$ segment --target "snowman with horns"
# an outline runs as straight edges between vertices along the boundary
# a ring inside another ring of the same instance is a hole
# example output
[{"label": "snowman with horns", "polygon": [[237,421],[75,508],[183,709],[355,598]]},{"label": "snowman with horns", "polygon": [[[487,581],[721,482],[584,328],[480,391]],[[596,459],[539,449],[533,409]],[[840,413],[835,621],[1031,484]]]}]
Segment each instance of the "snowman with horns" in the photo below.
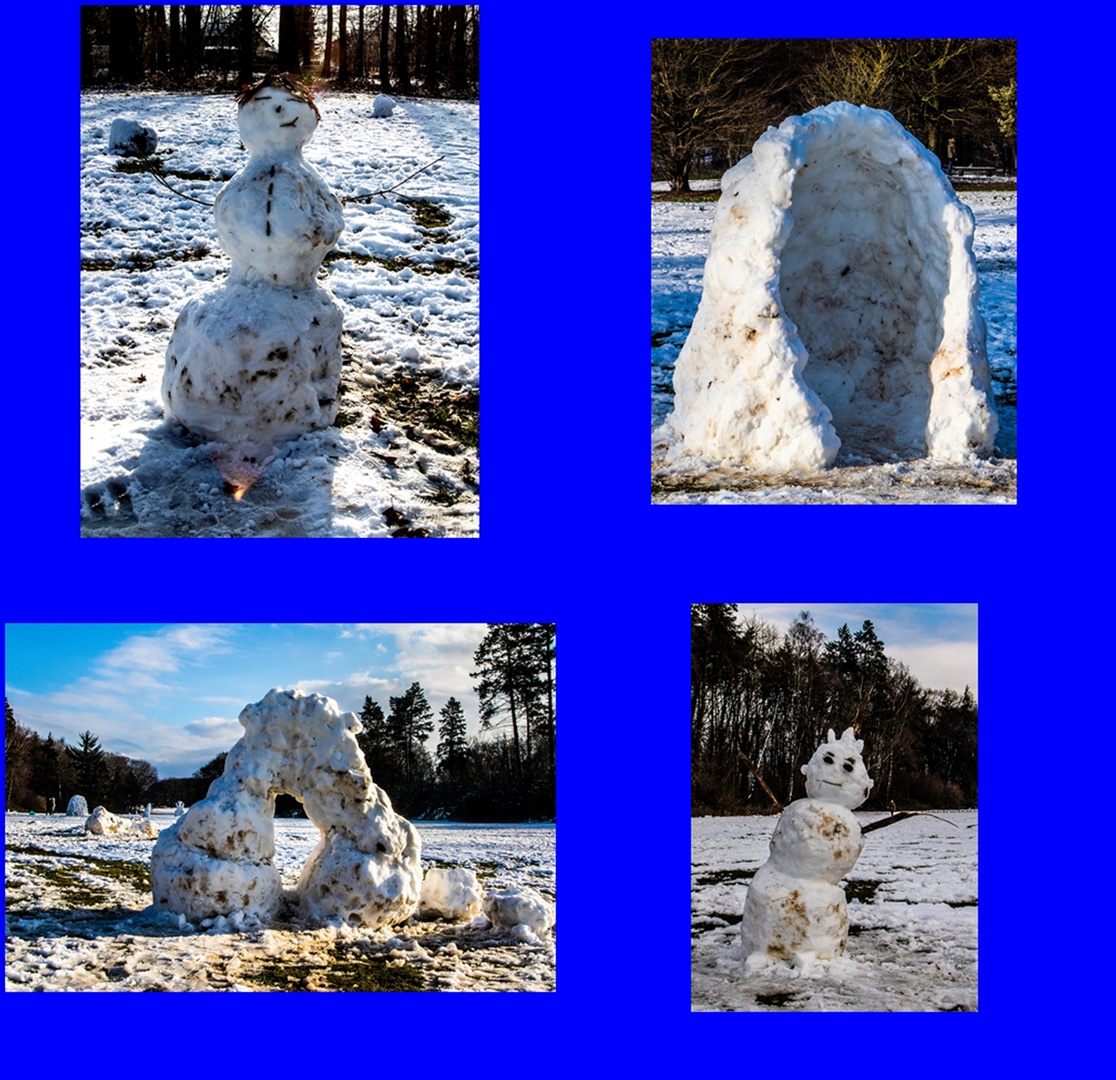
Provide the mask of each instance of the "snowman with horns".
[{"label": "snowman with horns", "polygon": [[333,423],[337,415],[341,362],[342,314],[331,296],[314,281],[318,270],[344,228],[341,204],[318,173],[302,159],[302,151],[321,119],[309,90],[291,76],[270,74],[238,95],[238,128],[250,161],[219,193],[215,206],[218,238],[233,262],[227,281],[191,299],[180,313],[167,350],[162,392],[166,414],[211,442],[218,465],[237,498],[260,478],[278,442]]},{"label": "snowman with horns", "polygon": [[802,770],[808,797],[791,803],[781,814],[771,841],[769,858],[756,872],[748,889],[743,913],[742,934],[746,971],[752,972],[781,961],[803,968],[815,961],[827,961],[843,955],[849,931],[845,893],[838,883],[853,867],[864,846],[860,826],[851,811],[866,800],[873,785],[861,757],[863,744],[849,727],[838,741],[833,730]]}]

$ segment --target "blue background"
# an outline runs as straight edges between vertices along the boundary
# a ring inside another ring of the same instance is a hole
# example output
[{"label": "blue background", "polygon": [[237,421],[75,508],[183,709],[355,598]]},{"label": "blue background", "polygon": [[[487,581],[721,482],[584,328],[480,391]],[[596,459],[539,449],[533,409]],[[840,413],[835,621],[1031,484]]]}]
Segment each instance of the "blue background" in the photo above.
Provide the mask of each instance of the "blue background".
[{"label": "blue background", "polygon": [[[1074,1074],[1099,1050],[1102,1003],[1111,1008],[1111,839],[1100,807],[1107,770],[1082,769],[1083,756],[1103,762],[1112,705],[1098,693],[1110,648],[1111,543],[1099,510],[1105,504],[1108,256],[1112,242],[1105,185],[1112,150],[1095,5],[1034,8],[987,1],[974,11],[885,5],[597,4],[536,5],[490,0],[482,5],[483,427],[482,540],[446,545],[323,546],[323,541],[276,540],[244,550],[170,539],[100,543],[78,540],[77,5],[27,6],[11,26],[6,218],[3,619],[9,621],[552,621],[557,623],[563,736],[559,769],[562,942],[556,995],[258,995],[236,999],[4,994],[0,1006],[7,1062],[65,1078],[135,1071],[161,1077],[461,1069],[470,1073],[827,1075],[884,1071],[905,1076]],[[1019,507],[650,507],[647,341],[648,44],[650,37],[727,36],[1018,36],[1021,159],[1027,193],[1022,217],[1019,328],[1024,347]],[[821,602],[979,603],[981,679],[980,1012],[967,1015],[692,1015],[689,990],[688,613],[692,601],[779,602],[806,598]],[[72,68],[49,66],[71,41]]]}]

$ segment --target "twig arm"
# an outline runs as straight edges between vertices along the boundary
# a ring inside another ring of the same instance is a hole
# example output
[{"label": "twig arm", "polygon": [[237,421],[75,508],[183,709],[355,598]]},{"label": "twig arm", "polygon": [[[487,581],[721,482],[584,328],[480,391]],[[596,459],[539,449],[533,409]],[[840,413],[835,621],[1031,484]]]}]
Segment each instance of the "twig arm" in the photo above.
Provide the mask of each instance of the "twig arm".
[{"label": "twig arm", "polygon": [[752,774],[772,800],[780,812],[785,808],[783,806],[759,773],[747,755],[740,751],[739,756],[745,763]]}]

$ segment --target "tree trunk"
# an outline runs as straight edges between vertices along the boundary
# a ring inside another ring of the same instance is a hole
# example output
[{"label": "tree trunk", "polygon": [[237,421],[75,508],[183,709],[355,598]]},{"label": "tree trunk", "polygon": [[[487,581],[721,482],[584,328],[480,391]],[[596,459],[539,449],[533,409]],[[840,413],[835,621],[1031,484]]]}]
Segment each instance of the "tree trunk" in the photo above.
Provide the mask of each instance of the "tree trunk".
[{"label": "tree trunk", "polygon": [[280,71],[297,76],[301,75],[298,47],[296,16],[298,9],[289,5],[282,5],[279,10],[278,51],[278,64]]},{"label": "tree trunk", "polygon": [[380,88],[381,92],[387,93],[391,90],[389,60],[390,36],[390,7],[381,5],[380,24]]},{"label": "tree trunk", "polygon": [[242,6],[239,13],[238,40],[238,83],[242,86],[249,86],[253,81],[254,55],[254,31],[252,15],[252,8],[248,6]]},{"label": "tree trunk", "polygon": [[347,7],[343,5],[339,9],[338,52],[338,70],[337,75],[338,81],[344,83],[349,79],[349,64],[347,52]]},{"label": "tree trunk", "polygon": [[396,9],[395,66],[399,90],[408,94],[412,88],[410,80],[405,7],[399,4]]},{"label": "tree trunk", "polygon": [[325,45],[324,49],[322,69],[321,73],[323,78],[328,78],[331,73],[331,57],[333,45],[333,7],[328,5],[326,9],[327,15]]}]

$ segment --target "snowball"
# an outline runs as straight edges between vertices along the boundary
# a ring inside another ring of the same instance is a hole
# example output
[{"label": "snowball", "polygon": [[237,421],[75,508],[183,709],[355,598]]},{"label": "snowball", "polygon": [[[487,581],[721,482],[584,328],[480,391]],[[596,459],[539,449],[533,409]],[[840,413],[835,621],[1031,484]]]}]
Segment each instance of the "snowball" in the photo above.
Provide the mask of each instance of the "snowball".
[{"label": "snowball", "polygon": [[274,861],[273,814],[276,794],[289,792],[301,800],[307,816],[320,830],[322,838],[302,870],[296,891],[302,913],[310,918],[373,927],[403,921],[416,909],[421,885],[420,842],[411,824],[394,813],[388,796],[373,783],[355,737],[362,725],[354,713],[341,713],[335,701],[320,695],[277,689],[243,710],[239,719],[247,732],[227,755],[224,774],[212,783],[208,794],[160,836],[152,855],[152,891],[158,908],[183,914],[193,922],[240,913],[264,921],[276,915],[283,895]]},{"label": "snowball", "polygon": [[130,155],[148,155],[155,151],[157,144],[157,134],[153,129],[132,120],[118,118],[113,121],[110,128],[109,143],[109,152]]},{"label": "snowball", "polygon": [[438,917],[454,920],[472,920],[482,911],[483,895],[474,872],[463,868],[432,868],[426,872],[422,886],[419,911],[421,917]]},{"label": "snowball", "polygon": [[538,891],[524,886],[516,886],[502,891],[487,891],[484,901],[484,912],[494,927],[511,929],[524,940],[545,937],[555,924],[555,909]]},{"label": "snowball", "polygon": [[840,102],[786,120],[756,141],[752,154],[724,175],[705,268],[702,301],[674,371],[674,410],[666,425],[672,459],[688,454],[730,459],[770,471],[812,471],[832,464],[840,447],[877,461],[895,454],[956,460],[991,452],[997,427],[985,346],[986,327],[977,309],[979,286],[972,249],[973,216],[957,199],[935,158],[887,112]]},{"label": "snowball", "polygon": [[373,106],[373,118],[391,117],[396,103],[389,95],[381,94],[374,99]]},{"label": "snowball", "polygon": [[66,812],[66,816],[73,816],[88,817],[90,813],[85,796],[75,795],[69,801]]}]

